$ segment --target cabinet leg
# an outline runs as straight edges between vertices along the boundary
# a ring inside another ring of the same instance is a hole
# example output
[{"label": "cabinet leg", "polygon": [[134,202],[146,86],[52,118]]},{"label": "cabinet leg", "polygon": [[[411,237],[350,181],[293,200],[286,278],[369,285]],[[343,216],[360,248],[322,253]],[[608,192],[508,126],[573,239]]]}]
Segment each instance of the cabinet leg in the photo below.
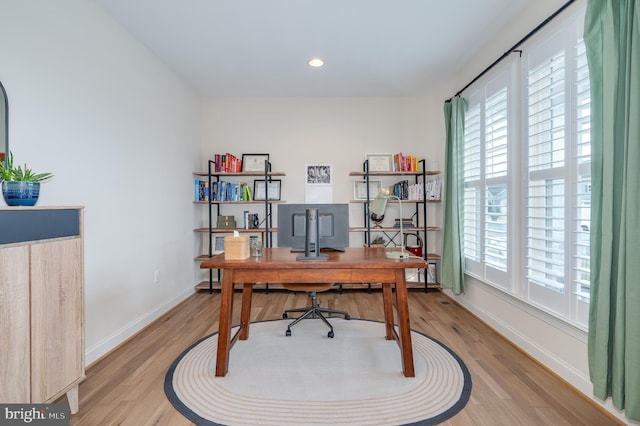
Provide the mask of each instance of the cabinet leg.
[{"label": "cabinet leg", "polygon": [[69,403],[70,411],[71,414],[76,414],[79,410],[79,398],[78,385],[77,385],[72,388],[66,393],[68,402]]}]

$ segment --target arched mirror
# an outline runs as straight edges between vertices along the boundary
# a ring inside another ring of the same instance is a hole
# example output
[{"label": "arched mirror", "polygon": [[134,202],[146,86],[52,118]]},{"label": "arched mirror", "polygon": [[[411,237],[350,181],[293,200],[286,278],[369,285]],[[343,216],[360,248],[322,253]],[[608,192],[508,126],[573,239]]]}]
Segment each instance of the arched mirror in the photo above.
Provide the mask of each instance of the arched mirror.
[{"label": "arched mirror", "polygon": [[1,82],[0,83],[0,149],[0,161],[4,161],[7,156],[9,152],[8,135],[8,100],[6,92]]}]

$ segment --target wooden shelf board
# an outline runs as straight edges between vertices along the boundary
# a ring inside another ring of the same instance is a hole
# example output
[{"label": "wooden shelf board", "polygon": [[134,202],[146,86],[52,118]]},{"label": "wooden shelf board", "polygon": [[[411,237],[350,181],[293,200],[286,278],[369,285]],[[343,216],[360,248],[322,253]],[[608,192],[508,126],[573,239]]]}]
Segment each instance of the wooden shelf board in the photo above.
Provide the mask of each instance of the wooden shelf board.
[{"label": "wooden shelf board", "polygon": [[[421,171],[398,171],[400,172],[392,171],[371,171],[368,176],[391,176],[414,175],[421,175],[424,173]],[[364,171],[360,171],[356,172],[350,172],[348,176],[364,176],[366,175]],[[425,175],[431,176],[434,175],[438,175],[442,173],[439,171],[425,171]]]},{"label": "wooden shelf board", "polygon": [[[252,233],[277,232],[277,228],[270,228],[266,230],[263,228],[246,229],[244,228],[212,228],[211,233],[233,233],[233,231],[237,231],[240,233]],[[206,233],[210,230],[207,228],[197,228],[193,230],[196,232]]]},{"label": "wooden shelf board", "polygon": [[[221,204],[257,204],[264,205],[266,201],[262,200],[254,200],[252,201],[212,201],[211,203],[212,205]],[[281,204],[286,203],[286,200],[269,200],[269,204]],[[192,201],[196,204],[202,204],[206,205],[210,203],[207,201]]]},{"label": "wooden shelf board", "polygon": [[[385,232],[400,231],[400,229],[395,227],[390,227],[376,228],[372,227],[370,232]],[[423,231],[423,227],[413,227],[409,228],[407,227],[403,227],[403,232],[408,232]],[[349,230],[351,232],[366,232],[368,228],[364,227],[350,227]],[[427,227],[427,231],[439,231],[442,229],[438,227]]]},{"label": "wooden shelf board", "polygon": [[[423,203],[426,200],[401,200],[403,204]],[[368,202],[367,200],[363,199],[353,199],[348,202],[356,204],[359,203],[363,204]],[[396,199],[394,199],[390,198],[386,201],[391,204],[393,203],[397,204],[400,202]],[[375,198],[372,198],[368,201],[371,202],[375,200]],[[426,201],[430,201],[432,200],[428,200]]]},{"label": "wooden shelf board", "polygon": [[[210,176],[228,177],[233,176],[242,177],[240,176],[255,177],[264,177],[264,172],[212,172]],[[285,172],[269,172],[266,176],[285,176]],[[193,175],[198,176],[204,176],[206,177],[210,174],[207,172],[193,172]]]}]

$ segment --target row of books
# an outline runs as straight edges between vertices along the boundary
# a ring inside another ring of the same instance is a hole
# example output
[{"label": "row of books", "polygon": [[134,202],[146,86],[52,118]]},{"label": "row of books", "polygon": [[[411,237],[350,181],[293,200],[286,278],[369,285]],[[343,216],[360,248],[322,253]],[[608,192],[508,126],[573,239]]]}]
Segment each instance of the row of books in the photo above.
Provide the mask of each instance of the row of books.
[{"label": "row of books", "polygon": [[403,180],[394,184],[389,187],[389,193],[394,196],[399,198],[401,200],[409,200],[416,201],[423,200],[424,188],[423,183],[419,182],[414,184],[409,184],[408,180]]},{"label": "row of books", "polygon": [[398,172],[403,171],[419,171],[419,166],[417,157],[413,155],[405,155],[401,152],[394,154],[393,158],[394,166],[394,171]]},{"label": "row of books", "polygon": [[221,181],[212,182],[212,186],[210,189],[207,181],[195,180],[195,200],[208,202],[211,198],[212,201],[253,201],[253,195],[249,186],[244,182],[236,183]]},{"label": "row of books", "polygon": [[242,160],[234,155],[229,153],[223,154],[214,154],[214,171],[217,172],[238,172],[238,173],[242,171]]}]

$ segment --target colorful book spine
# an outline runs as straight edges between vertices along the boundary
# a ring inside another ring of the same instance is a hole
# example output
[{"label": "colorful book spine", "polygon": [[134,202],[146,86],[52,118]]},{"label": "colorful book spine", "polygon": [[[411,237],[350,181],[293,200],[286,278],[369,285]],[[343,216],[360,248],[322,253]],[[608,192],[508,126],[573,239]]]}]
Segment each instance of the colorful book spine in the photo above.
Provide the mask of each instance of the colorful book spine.
[{"label": "colorful book spine", "polygon": [[195,180],[194,185],[194,192],[195,190],[194,197],[195,201],[209,201],[209,195],[208,181]]}]

